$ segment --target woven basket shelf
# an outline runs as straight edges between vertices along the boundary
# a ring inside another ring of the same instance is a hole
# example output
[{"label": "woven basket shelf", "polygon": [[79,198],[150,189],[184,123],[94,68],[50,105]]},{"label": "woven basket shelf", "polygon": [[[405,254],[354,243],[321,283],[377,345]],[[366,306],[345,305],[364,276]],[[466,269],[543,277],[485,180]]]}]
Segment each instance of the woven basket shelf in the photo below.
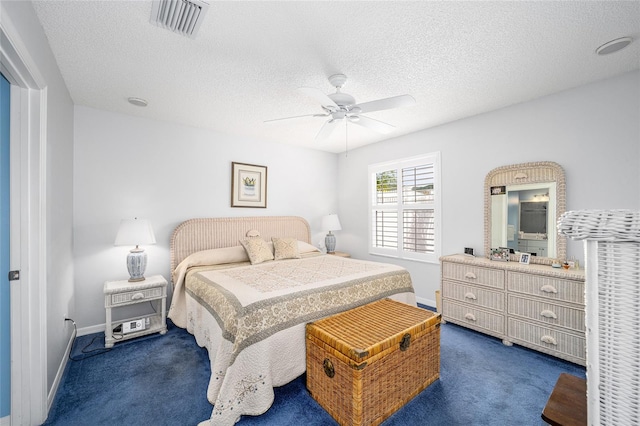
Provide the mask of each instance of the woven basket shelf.
[{"label": "woven basket shelf", "polygon": [[562,215],[559,221],[559,233],[573,239],[586,241],[586,297],[588,421],[590,425],[640,425],[640,321],[637,316],[640,311],[640,211],[624,210],[595,210],[591,211],[571,211]]}]

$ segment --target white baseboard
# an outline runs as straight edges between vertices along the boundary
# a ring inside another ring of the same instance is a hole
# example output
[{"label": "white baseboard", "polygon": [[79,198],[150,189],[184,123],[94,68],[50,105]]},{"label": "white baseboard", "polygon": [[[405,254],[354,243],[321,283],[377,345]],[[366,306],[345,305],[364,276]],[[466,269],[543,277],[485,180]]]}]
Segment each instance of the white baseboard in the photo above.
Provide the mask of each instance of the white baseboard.
[{"label": "white baseboard", "polygon": [[11,424],[11,418],[9,414],[8,416],[7,416],[0,418],[0,426],[10,426]]},{"label": "white baseboard", "polygon": [[431,307],[436,308],[436,301],[434,300],[418,297],[416,295],[416,299],[418,303]]},{"label": "white baseboard", "polygon": [[105,324],[103,323],[104,324],[100,324],[92,326],[80,328],[78,329],[77,336],[82,336],[95,333],[104,333],[105,329]]},{"label": "white baseboard", "polygon": [[64,354],[57,372],[53,383],[47,399],[47,414],[50,410],[52,405],[59,386],[60,384],[69,359],[69,357],[76,335],[75,328],[72,332]]}]

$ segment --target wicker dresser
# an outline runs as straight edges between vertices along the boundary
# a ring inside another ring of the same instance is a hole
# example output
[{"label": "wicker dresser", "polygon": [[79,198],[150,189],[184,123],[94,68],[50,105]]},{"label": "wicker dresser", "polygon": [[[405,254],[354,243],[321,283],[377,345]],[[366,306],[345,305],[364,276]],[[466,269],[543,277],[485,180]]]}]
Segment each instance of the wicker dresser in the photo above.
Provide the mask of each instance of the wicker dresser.
[{"label": "wicker dresser", "polygon": [[462,255],[441,256],[441,267],[442,319],[447,321],[479,331],[502,339],[507,346],[514,343],[582,365],[586,364],[584,297],[585,271],[556,269],[545,265],[527,265],[514,262],[502,262]]}]

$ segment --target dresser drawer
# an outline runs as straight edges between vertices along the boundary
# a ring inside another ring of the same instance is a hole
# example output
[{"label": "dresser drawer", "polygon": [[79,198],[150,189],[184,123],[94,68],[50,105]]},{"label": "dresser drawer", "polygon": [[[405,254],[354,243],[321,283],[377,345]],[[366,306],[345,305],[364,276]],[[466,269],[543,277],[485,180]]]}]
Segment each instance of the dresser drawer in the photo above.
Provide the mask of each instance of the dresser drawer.
[{"label": "dresser drawer", "polygon": [[[137,303],[146,299],[153,299],[163,297],[164,293],[165,287],[153,287],[155,288],[140,289],[142,290],[128,292],[116,293],[107,296],[107,300],[108,306],[112,306],[127,304],[131,302]],[[110,304],[108,303],[110,298]]]},{"label": "dresser drawer", "polygon": [[465,284],[454,281],[443,280],[442,285],[442,296],[446,298],[469,304],[502,312],[505,305],[504,303],[505,297],[504,293],[495,291],[488,290],[482,287]]},{"label": "dresser drawer", "polygon": [[492,269],[456,263],[447,262],[443,262],[442,267],[442,275],[443,279],[450,279],[477,285],[481,285],[498,289],[504,289],[504,271],[499,269]]},{"label": "dresser drawer", "polygon": [[586,357],[586,341],[583,335],[577,335],[561,331],[548,327],[518,320],[510,317],[508,320],[508,336],[513,339],[526,346],[583,364]]},{"label": "dresser drawer", "polygon": [[577,332],[584,333],[585,329],[585,313],[583,309],[569,307],[542,301],[529,299],[510,294],[508,297],[508,314],[546,323],[552,325],[568,328]]},{"label": "dresser drawer", "polygon": [[540,275],[528,274],[509,271],[507,273],[508,290],[528,295],[540,297],[551,300],[564,301],[584,305],[584,282],[580,281],[568,280]]},{"label": "dresser drawer", "polygon": [[446,320],[473,328],[483,330],[492,334],[504,335],[505,331],[505,323],[504,316],[499,314],[488,312],[471,306],[455,303],[448,300],[443,300],[443,316]]}]

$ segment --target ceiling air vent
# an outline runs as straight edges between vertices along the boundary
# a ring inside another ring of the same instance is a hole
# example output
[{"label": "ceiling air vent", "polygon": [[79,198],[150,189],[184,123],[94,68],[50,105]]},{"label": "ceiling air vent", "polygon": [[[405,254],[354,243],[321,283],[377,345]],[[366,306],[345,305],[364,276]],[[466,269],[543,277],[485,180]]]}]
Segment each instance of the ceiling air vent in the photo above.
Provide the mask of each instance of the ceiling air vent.
[{"label": "ceiling air vent", "polygon": [[195,38],[209,5],[207,1],[199,0],[154,0],[152,6],[150,22],[155,25],[159,26],[191,38]]}]

